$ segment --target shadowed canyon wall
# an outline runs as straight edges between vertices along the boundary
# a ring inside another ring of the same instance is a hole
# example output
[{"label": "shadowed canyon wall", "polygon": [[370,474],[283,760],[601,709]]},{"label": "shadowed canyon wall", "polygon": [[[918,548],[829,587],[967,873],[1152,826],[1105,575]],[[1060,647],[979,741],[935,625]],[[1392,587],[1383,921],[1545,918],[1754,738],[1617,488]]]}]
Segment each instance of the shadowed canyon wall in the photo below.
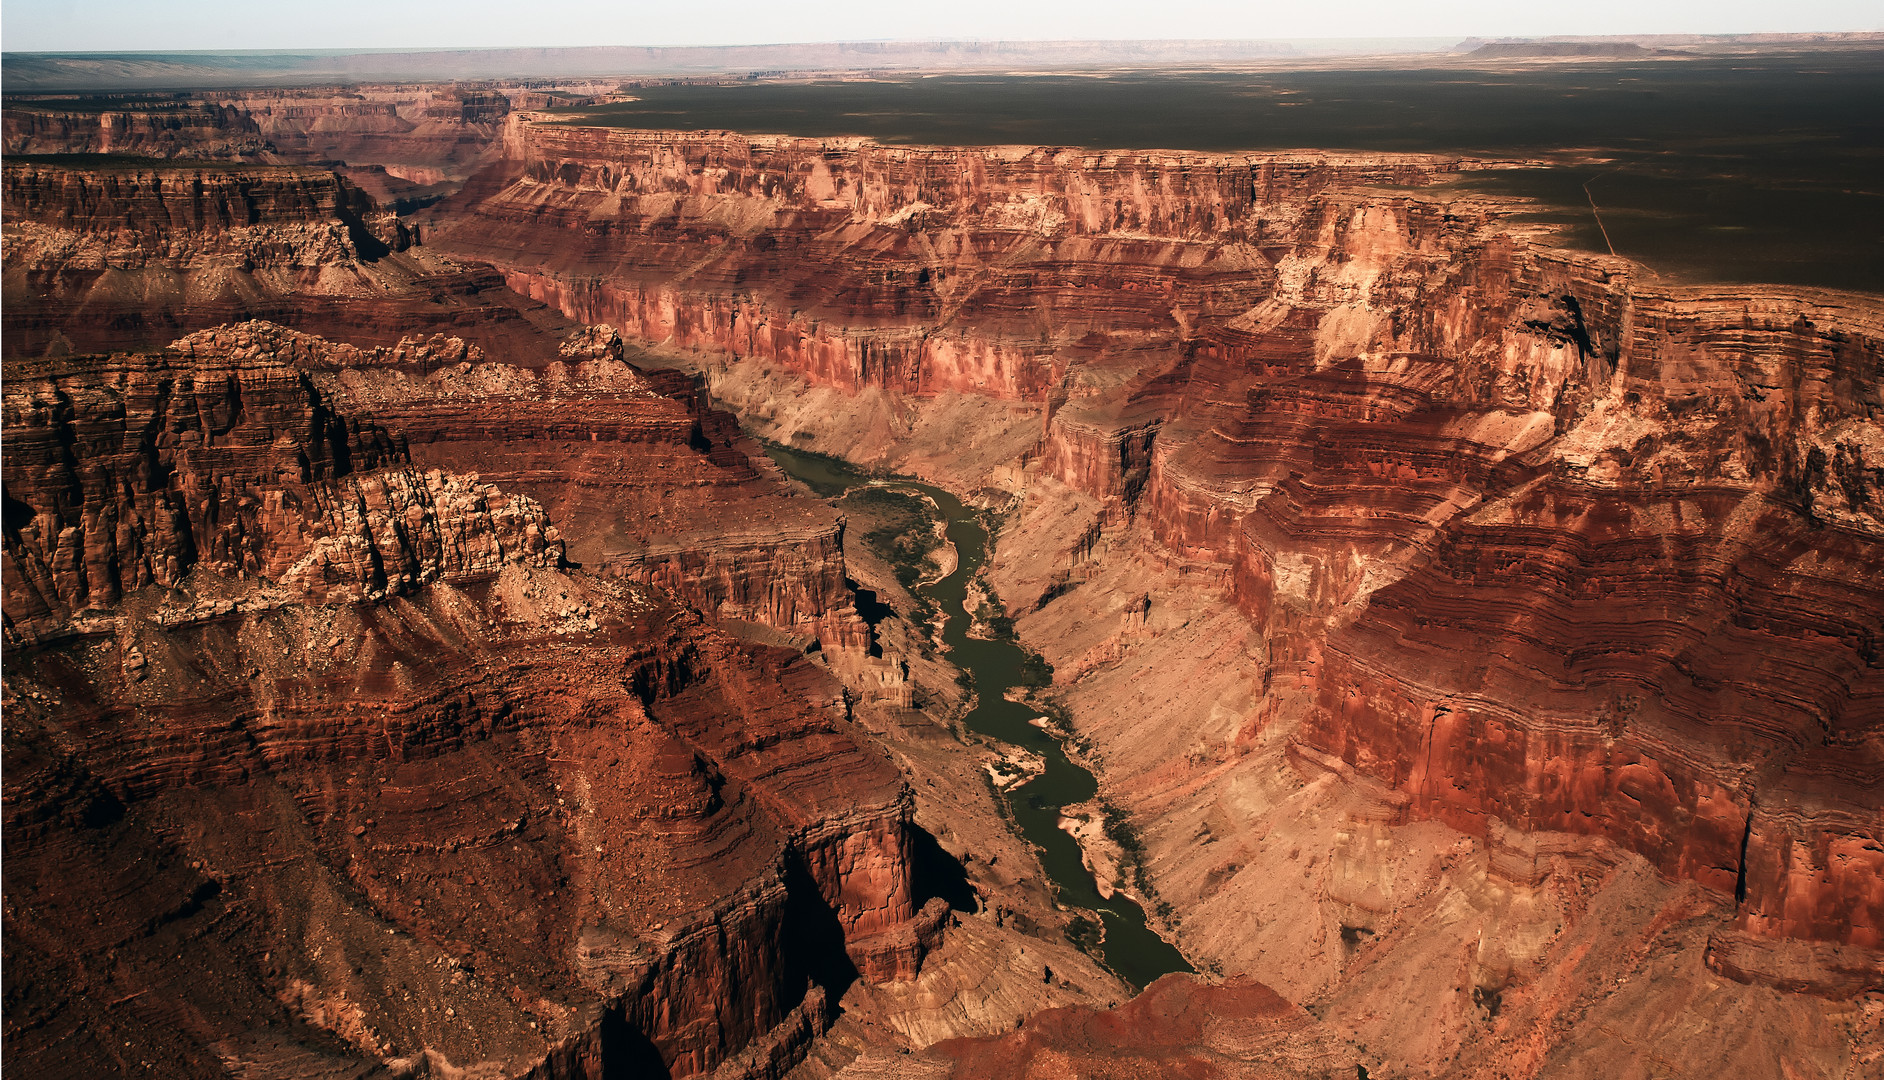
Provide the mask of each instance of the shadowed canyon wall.
[{"label": "shadowed canyon wall", "polygon": [[[772,539],[797,561],[766,570],[773,605],[713,591],[728,572],[712,551],[692,551],[693,578],[652,558],[595,574],[569,564],[559,531],[538,501],[450,467],[453,447],[528,458],[547,421],[608,431],[632,470],[729,474],[745,503],[786,502],[722,436],[737,430],[690,399],[667,398],[624,362],[613,334],[576,333],[548,369],[489,363],[461,340],[361,349],[255,322],[196,334],[163,351],[7,362],[6,557],[8,960],[35,977],[8,981],[9,1056],[36,1074],[335,1075],[370,1061],[395,1074],[475,1065],[507,1075],[586,1076],[639,1068],[670,1075],[779,1076],[802,1057],[850,980],[912,979],[947,909],[924,908],[912,879],[910,796],[893,767],[854,733],[839,685],[793,652],[736,642],[674,598],[751,616],[850,628],[837,522],[795,506],[807,535],[827,537],[825,567],[797,536]],[[554,412],[518,403],[542,382],[583,402]],[[663,491],[645,480],[610,488],[618,513]],[[694,534],[713,534],[711,500],[690,504]],[[440,351],[465,359],[442,370],[414,359]],[[608,485],[608,476],[560,476],[564,487]],[[524,466],[491,473],[529,485]],[[596,527],[564,497],[579,531]]]},{"label": "shadowed canyon wall", "polygon": [[[1884,310],[1873,296],[1783,290],[1670,288],[1624,260],[1553,251],[1497,201],[1447,186],[1471,162],[1444,158],[937,148],[527,124],[520,90],[376,88],[223,94],[162,107],[6,110],[6,528],[8,965],[7,1016],[11,1062],[46,1075],[781,1075],[1184,1074],[1597,1076],[1653,1049],[1710,1070],[1850,1078],[1875,1063],[1884,958],[1884,514]],[[980,802],[987,748],[965,748],[944,719],[962,689],[912,621],[864,622],[851,578],[916,613],[829,506],[791,493],[717,400],[767,437],[915,471],[1007,513],[986,586],[1056,669],[1054,694],[1142,848],[1131,890],[1198,967],[1263,980],[1163,981],[1121,1012],[1111,979],[1068,945],[1033,856]],[[937,856],[987,907],[961,921],[918,878]],[[167,160],[22,158],[105,151]]]},{"label": "shadowed canyon wall", "polygon": [[[818,385],[920,396],[962,391],[1041,404],[1047,420],[1033,469],[1100,501],[1099,526],[1136,522],[1172,557],[1209,568],[1262,635],[1244,741],[1281,722],[1303,748],[1389,785],[1405,819],[1434,818],[1483,837],[1491,824],[1599,836],[1738,903],[1738,930],[1716,935],[1710,959],[1721,972],[1840,995],[1880,985],[1884,922],[1884,668],[1878,658],[1884,533],[1874,494],[1884,476],[1884,311],[1867,296],[1782,291],[1675,289],[1620,260],[1552,251],[1498,219],[1508,206],[1425,186],[1458,168],[1456,161],[893,148],[846,142],[530,127],[522,176],[496,195],[463,205],[436,243],[503,268],[514,287],[630,336],[788,371]],[[1068,547],[1061,582],[1076,587],[1082,557]]]},{"label": "shadowed canyon wall", "polygon": [[[214,92],[190,95],[123,95],[88,98],[77,95],[11,98],[0,120],[0,139],[8,156],[73,154],[227,160],[261,164],[337,162],[377,177],[401,195],[437,195],[427,189],[448,181],[461,182],[502,153],[502,142],[514,127],[513,100],[522,108],[542,107],[544,95],[497,87],[417,84]],[[586,94],[564,92],[558,103],[584,103]]]}]

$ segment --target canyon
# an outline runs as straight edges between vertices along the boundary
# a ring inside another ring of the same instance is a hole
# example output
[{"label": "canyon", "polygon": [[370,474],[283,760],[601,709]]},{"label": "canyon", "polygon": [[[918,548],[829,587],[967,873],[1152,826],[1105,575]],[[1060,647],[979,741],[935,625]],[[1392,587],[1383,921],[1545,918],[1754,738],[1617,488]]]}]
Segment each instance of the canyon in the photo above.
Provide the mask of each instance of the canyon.
[{"label": "canyon", "polygon": [[[1518,203],[1454,183],[1487,164],[1464,155],[899,147],[857,139],[617,130],[550,121],[542,88],[433,87],[214,93],[135,108],[7,102],[5,134],[7,960],[7,1033],[11,1056],[44,1075],[873,1075],[1868,1076],[1884,1059],[1884,304],[1865,292],[1673,284],[1622,258],[1559,249]],[[780,471],[754,437],[951,490],[997,525],[979,593],[1053,674],[1028,694],[1100,783],[1091,864],[1200,972],[1130,988],[1076,944],[1078,913],[1063,908],[984,771],[1001,750],[959,725],[974,696],[870,532]]]}]

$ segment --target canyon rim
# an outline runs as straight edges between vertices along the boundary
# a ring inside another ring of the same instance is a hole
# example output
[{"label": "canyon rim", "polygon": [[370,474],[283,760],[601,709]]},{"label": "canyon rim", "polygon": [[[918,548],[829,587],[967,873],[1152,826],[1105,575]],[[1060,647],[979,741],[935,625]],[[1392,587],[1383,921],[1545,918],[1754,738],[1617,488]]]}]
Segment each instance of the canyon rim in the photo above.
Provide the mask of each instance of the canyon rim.
[{"label": "canyon rim", "polygon": [[1884,328],[1874,174],[1884,39],[1860,35],[1477,41],[1332,58],[1269,43],[1119,42],[421,53],[9,55],[3,116],[5,1057],[23,1075],[283,1078],[1770,1077],[1854,1080],[1884,1074]]}]

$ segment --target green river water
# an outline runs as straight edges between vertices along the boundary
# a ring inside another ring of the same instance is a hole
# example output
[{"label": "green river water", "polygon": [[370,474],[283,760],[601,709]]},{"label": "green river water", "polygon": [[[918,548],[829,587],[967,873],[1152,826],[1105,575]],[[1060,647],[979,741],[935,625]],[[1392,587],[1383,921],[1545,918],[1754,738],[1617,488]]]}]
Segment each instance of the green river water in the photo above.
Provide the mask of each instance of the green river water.
[{"label": "green river water", "polygon": [[[978,703],[963,719],[969,730],[1038,754],[1046,763],[1044,773],[1006,793],[1018,831],[1037,848],[1042,865],[1062,904],[1096,913],[1103,927],[1102,938],[1085,944],[1116,974],[1140,989],[1166,973],[1194,971],[1177,949],[1149,929],[1142,907],[1122,893],[1102,898],[1075,840],[1057,826],[1063,806],[1092,800],[1098,792],[1094,775],[1068,758],[1058,738],[1031,722],[1044,717],[1036,709],[1004,698],[1005,691],[1024,682],[1022,672],[1027,653],[1012,640],[981,640],[966,636],[971,620],[965,609],[966,590],[987,557],[989,536],[979,515],[944,489],[898,478],[893,486],[924,492],[939,510],[959,558],[956,569],[940,581],[915,588],[940,606],[947,620],[942,637],[952,663],[972,677]],[[873,479],[835,459],[795,452],[786,447],[770,446],[766,451],[786,472],[822,496],[834,498]]]}]

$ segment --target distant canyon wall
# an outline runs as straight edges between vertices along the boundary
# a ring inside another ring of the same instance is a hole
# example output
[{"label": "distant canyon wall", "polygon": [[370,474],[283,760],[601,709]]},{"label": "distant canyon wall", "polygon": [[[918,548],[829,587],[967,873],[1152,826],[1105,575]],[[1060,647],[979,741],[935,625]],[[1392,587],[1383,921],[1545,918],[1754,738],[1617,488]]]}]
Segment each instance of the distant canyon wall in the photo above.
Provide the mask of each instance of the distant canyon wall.
[{"label": "distant canyon wall", "polygon": [[50,159],[8,158],[0,184],[7,249],[4,280],[4,348],[7,356],[33,357],[115,349],[159,349],[183,334],[233,322],[262,319],[360,344],[392,345],[408,335],[448,332],[517,360],[543,362],[555,358],[556,338],[573,326],[559,315],[511,294],[496,271],[435,256],[422,245],[420,231],[336,169],[201,161],[157,161],[70,157]]},{"label": "distant canyon wall", "polygon": [[820,382],[851,388],[874,385],[905,392],[957,389],[1003,396],[1039,396],[1063,378],[1070,356],[1116,342],[1162,344],[1200,317],[1231,317],[1258,302],[1274,285],[1264,246],[1286,242],[1299,226],[1299,201],[1335,183],[1418,184],[1451,172],[1455,163],[1430,158],[1356,159],[1310,154],[1279,160],[1133,152],[1113,154],[1029,149],[955,150],[711,134],[629,132],[535,124],[525,130],[524,174],[501,192],[455,213],[442,249],[493,262],[519,290],[617,326],[630,336],[786,364]]},{"label": "distant canyon wall", "polygon": [[1045,405],[1038,469],[1105,501],[1110,522],[1139,522],[1174,556],[1221,567],[1221,586],[1268,637],[1251,675],[1264,688],[1249,733],[1286,721],[1302,744],[1404,792],[1407,812],[1483,834],[1490,822],[1603,836],[1740,901],[1740,933],[1716,941],[1717,967],[1788,981],[1760,941],[1801,942],[1799,967],[1845,990],[1884,981],[1884,617],[1884,395],[1884,304],[1856,294],[1664,285],[1624,260],[1555,251],[1501,221],[1509,206],[1429,186],[1460,167],[1442,159],[924,149],[812,140],[531,126],[520,178],[495,194],[460,206],[439,245],[499,265],[514,288],[642,339],[774,365],[846,390],[966,391]]},{"label": "distant canyon wall", "polygon": [[542,95],[448,84],[305,89],[269,89],[211,92],[176,98],[129,96],[107,101],[15,98],[0,115],[0,144],[8,155],[105,154],[155,158],[217,159],[269,164],[343,161],[355,166],[378,168],[421,186],[450,178],[461,181],[503,152],[504,135],[514,128],[512,98],[531,108]]}]

